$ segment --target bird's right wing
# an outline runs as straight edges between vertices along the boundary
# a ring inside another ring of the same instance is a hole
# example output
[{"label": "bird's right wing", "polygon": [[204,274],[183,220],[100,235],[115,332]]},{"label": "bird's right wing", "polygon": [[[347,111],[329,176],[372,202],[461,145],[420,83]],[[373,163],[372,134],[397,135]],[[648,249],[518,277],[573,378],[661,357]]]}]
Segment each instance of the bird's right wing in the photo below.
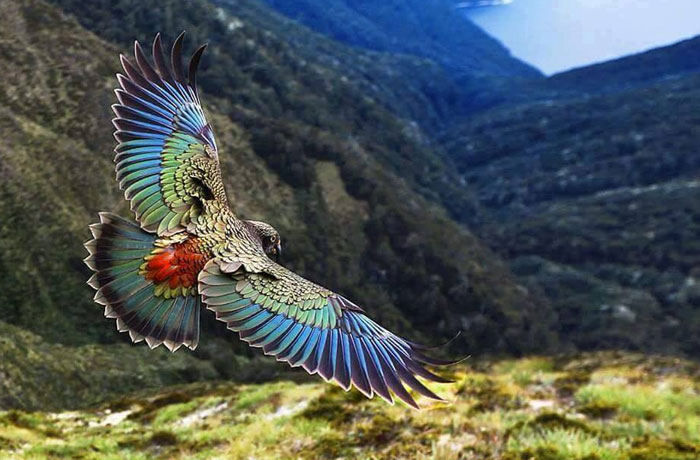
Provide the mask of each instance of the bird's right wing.
[{"label": "bird's right wing", "polygon": [[[125,74],[116,75],[121,88],[115,90],[119,103],[111,106],[117,117],[113,120],[116,138],[119,143],[115,150],[116,177],[142,229],[162,235],[171,234],[185,229],[192,218],[201,211],[201,199],[212,194],[203,182],[221,183],[218,155],[213,132],[203,113],[196,87],[196,70],[205,46],[200,47],[191,57],[187,79],[182,71],[181,54],[184,31],[173,44],[169,65],[164,59],[160,37],[156,36],[153,45],[154,67],[150,64],[138,42],[135,43],[135,62],[121,55],[121,61]],[[220,194],[225,202],[225,195],[221,186]]]},{"label": "bird's right wing", "polygon": [[249,273],[242,269],[229,273],[223,273],[217,260],[210,260],[199,275],[199,291],[205,304],[216,313],[217,319],[226,323],[228,328],[239,333],[241,339],[292,366],[301,366],[311,374],[317,373],[327,381],[334,381],[347,390],[353,385],[370,398],[376,394],[393,404],[392,394],[413,407],[419,408],[404,384],[426,397],[442,401],[442,399],[422,384],[415,376],[438,382],[448,381],[424,369],[424,364],[443,365],[452,363],[427,357],[421,351],[422,347],[396,335],[381,326],[364,314],[363,310],[343,297],[300,277],[276,263],[270,267],[274,273]]}]

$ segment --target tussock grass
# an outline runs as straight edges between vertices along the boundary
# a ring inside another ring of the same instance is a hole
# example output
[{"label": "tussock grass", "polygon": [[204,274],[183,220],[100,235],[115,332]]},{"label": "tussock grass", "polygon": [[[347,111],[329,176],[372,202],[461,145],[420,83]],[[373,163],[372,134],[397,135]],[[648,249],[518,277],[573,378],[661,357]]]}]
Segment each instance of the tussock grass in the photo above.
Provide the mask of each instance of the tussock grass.
[{"label": "tussock grass", "polygon": [[[697,397],[698,383],[687,362],[670,369],[667,362],[630,354],[614,361],[605,352],[553,359],[537,357],[495,362],[482,362],[453,369],[454,384],[430,386],[452,404],[433,403],[419,398],[424,409],[418,412],[398,403],[394,406],[322,383],[297,383],[286,381],[250,385],[199,383],[136,394],[90,410],[56,413],[12,411],[0,413],[0,458],[19,459],[252,459],[323,459],[348,458],[444,460],[479,459],[607,460],[700,459],[700,403]],[[568,392],[560,391],[564,381]]]}]

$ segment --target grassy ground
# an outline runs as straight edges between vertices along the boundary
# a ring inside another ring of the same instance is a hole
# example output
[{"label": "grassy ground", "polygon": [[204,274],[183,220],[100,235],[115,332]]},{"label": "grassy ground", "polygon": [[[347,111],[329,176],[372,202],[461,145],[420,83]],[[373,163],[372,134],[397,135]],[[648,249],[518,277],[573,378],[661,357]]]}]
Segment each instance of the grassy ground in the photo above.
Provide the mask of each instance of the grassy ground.
[{"label": "grassy ground", "polygon": [[435,405],[423,400],[424,411],[415,411],[398,404],[392,407],[381,401],[368,401],[356,392],[347,393],[324,383],[301,384],[284,381],[258,385],[236,385],[228,383],[199,383],[129,396],[89,410],[57,413],[10,411],[0,413],[0,459],[80,458],[85,459],[315,459],[319,458],[422,459],[584,459],[589,460],[700,459],[700,366],[674,359],[617,353],[597,353],[563,358],[530,358],[489,363],[473,362],[453,370],[454,384],[433,387],[452,403]]}]

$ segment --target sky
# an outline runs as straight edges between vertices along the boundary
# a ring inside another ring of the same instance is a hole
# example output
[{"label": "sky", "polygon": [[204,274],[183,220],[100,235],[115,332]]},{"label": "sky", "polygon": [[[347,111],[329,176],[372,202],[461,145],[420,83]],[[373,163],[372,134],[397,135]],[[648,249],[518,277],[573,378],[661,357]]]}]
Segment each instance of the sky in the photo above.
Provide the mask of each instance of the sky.
[{"label": "sky", "polygon": [[465,10],[468,17],[509,48],[512,54],[549,74],[673,43],[700,34],[700,0],[513,0],[511,5]]}]

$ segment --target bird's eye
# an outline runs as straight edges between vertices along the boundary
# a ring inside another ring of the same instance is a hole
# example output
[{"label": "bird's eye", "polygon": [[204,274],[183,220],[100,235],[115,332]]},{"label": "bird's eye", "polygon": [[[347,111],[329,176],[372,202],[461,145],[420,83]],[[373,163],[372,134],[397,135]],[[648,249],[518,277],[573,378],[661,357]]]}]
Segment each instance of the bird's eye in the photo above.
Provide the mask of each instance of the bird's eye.
[{"label": "bird's eye", "polygon": [[276,243],[277,239],[277,236],[273,235],[270,238],[271,243]]}]

